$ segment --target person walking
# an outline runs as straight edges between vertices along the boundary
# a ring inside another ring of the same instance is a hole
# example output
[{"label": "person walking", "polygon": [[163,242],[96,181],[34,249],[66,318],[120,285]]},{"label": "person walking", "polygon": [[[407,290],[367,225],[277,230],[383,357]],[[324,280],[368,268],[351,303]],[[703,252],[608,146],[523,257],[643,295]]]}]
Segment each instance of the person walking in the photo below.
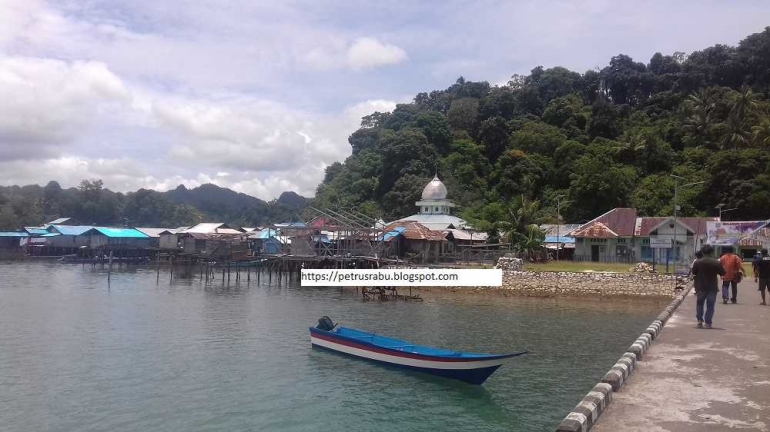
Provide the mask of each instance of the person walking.
[{"label": "person walking", "polygon": [[[719,261],[726,273],[722,277],[722,295],[723,301],[726,305],[729,299],[732,304],[737,304],[737,287],[742,278],[744,271],[742,260],[739,256],[734,253],[734,248],[731,246],[726,246],[723,248],[724,254],[720,257]],[[732,288],[732,295],[730,298],[730,288]]]},{"label": "person walking", "polygon": [[[725,270],[717,259],[712,256],[714,252],[713,247],[709,245],[705,245],[701,250],[703,257],[696,260],[692,267],[692,273],[694,277],[694,286],[696,293],[696,318],[698,322],[697,327],[703,328],[705,319],[705,328],[711,329],[712,325],[717,294],[719,290],[718,285],[718,277],[726,274]],[[705,304],[705,317],[704,314],[704,302]]]},{"label": "person walking", "polygon": [[762,249],[760,259],[756,260],[754,268],[755,276],[755,282],[758,282],[759,286],[758,290],[760,291],[762,301],[760,305],[766,305],[766,291],[770,291],[770,257],[767,249]]}]

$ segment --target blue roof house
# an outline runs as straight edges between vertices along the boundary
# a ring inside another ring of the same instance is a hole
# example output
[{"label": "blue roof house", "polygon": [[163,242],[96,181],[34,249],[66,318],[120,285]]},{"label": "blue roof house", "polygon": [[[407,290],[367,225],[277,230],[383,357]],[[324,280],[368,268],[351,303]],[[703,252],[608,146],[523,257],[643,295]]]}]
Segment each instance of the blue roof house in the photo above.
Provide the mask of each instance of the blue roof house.
[{"label": "blue roof house", "polygon": [[46,230],[50,233],[60,235],[49,237],[46,241],[46,245],[53,247],[70,248],[79,248],[85,246],[89,246],[89,236],[83,235],[93,228],[92,226],[77,226],[65,225],[50,225]]},{"label": "blue roof house", "polygon": [[89,244],[92,249],[108,247],[135,248],[145,248],[150,247],[152,240],[148,235],[132,228],[117,228],[95,227],[85,233],[89,239]]}]

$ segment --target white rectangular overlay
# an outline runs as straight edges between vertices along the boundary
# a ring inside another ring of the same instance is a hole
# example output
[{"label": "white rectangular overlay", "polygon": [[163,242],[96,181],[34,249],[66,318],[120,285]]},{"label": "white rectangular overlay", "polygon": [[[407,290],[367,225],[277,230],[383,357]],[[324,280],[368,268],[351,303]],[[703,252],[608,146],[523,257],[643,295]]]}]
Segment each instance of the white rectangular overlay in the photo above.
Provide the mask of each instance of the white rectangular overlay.
[{"label": "white rectangular overlay", "polygon": [[502,269],[497,269],[302,269],[301,274],[301,286],[348,286],[352,287],[375,286],[492,286],[498,287],[502,285]]}]

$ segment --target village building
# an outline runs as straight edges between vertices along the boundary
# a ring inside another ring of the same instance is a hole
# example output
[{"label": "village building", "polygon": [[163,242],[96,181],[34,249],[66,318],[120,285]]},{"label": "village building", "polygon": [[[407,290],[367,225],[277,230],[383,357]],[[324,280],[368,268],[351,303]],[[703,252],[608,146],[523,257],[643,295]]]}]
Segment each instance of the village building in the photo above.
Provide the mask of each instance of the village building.
[{"label": "village building", "polygon": [[160,235],[168,230],[167,228],[138,227],[134,229],[145,235],[149,238],[149,247],[154,248],[160,248]]},{"label": "village building", "polygon": [[26,232],[0,232],[0,259],[11,258],[15,258],[21,256],[24,252],[22,247],[27,241],[30,236],[30,234]]},{"label": "village building", "polygon": [[231,234],[235,235],[242,234],[244,232],[237,228],[234,228],[224,223],[201,223],[185,230],[184,229],[184,233],[211,234]]},{"label": "village building", "polygon": [[414,221],[402,221],[400,222],[395,222],[385,227],[382,241],[386,242],[393,253],[400,257],[410,258],[419,262],[437,262],[446,249],[447,241],[445,234],[441,231],[431,230],[421,223]]},{"label": "village building", "polygon": [[573,259],[575,248],[575,238],[568,235],[573,231],[579,228],[581,224],[543,224],[538,226],[543,232],[545,237],[544,242],[544,246],[555,259],[557,255],[556,253],[558,250],[558,259],[569,260]]},{"label": "village building", "polygon": [[55,248],[60,254],[75,253],[71,250],[65,252],[64,249],[76,249],[89,246],[89,237],[82,235],[93,228],[93,226],[75,225],[50,225],[47,229],[49,236],[45,243],[48,247]]},{"label": "village building", "polygon": [[130,249],[149,248],[151,243],[151,238],[145,234],[133,228],[119,228],[95,227],[80,236],[87,238],[88,246],[92,249]]},{"label": "village building", "polygon": [[422,192],[421,199],[415,203],[419,210],[416,214],[399,219],[393,222],[417,222],[431,230],[438,231],[443,231],[450,228],[457,229],[461,229],[470,228],[467,222],[461,218],[451,215],[451,209],[457,206],[451,201],[447,199],[448,192],[446,187],[437,176],[435,176],[424,188]]},{"label": "village building", "polygon": [[159,239],[159,248],[165,250],[175,250],[180,249],[180,244],[179,233],[183,232],[190,227],[180,227],[173,229],[166,229],[158,233]]},{"label": "village building", "polygon": [[[628,208],[616,208],[580,226],[568,234],[575,239],[575,248],[574,259],[580,261],[611,262],[636,262],[640,261],[660,263],[682,263],[690,261],[696,252],[706,242],[706,222],[714,218],[677,218],[675,224],[672,217],[637,217],[636,209]],[[667,241],[671,247],[655,247]]]}]

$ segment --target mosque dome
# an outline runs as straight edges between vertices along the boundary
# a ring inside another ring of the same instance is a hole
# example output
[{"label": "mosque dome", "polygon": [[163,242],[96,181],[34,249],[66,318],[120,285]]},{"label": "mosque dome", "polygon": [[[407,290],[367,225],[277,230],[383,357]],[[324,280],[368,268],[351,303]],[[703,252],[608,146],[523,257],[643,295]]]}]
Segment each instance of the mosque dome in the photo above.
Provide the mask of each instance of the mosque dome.
[{"label": "mosque dome", "polygon": [[441,182],[437,176],[433,176],[435,177],[427,184],[423,190],[422,195],[422,200],[442,200],[446,199],[447,195],[447,189],[443,182]]}]

